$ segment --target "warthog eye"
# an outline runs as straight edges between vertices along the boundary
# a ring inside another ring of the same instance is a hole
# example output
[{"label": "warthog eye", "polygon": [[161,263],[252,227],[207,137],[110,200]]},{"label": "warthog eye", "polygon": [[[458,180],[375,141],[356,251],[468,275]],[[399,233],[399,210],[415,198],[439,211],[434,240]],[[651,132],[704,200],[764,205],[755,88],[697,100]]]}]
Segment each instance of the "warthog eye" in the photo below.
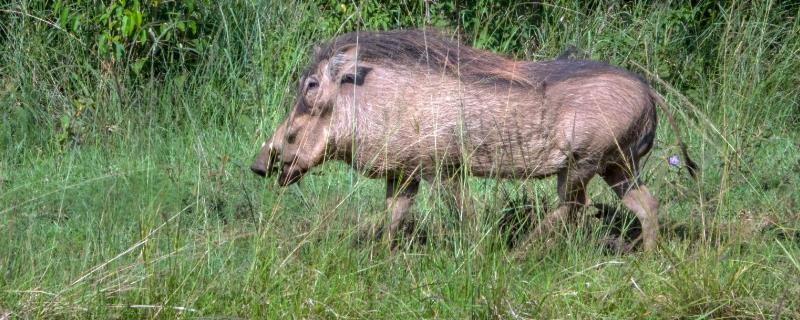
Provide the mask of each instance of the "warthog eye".
[{"label": "warthog eye", "polygon": [[292,144],[295,142],[296,138],[296,133],[290,133],[292,134],[288,134],[285,138],[287,143]]},{"label": "warthog eye", "polygon": [[307,90],[314,89],[318,87],[319,87],[319,82],[314,78],[310,78],[307,83]]}]

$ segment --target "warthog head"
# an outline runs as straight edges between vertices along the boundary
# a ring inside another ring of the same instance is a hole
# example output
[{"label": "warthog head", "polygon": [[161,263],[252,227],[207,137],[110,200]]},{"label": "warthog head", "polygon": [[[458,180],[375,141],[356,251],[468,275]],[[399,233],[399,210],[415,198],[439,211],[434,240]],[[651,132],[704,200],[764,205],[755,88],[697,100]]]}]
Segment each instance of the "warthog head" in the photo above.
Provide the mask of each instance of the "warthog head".
[{"label": "warthog head", "polygon": [[[296,182],[311,168],[321,163],[333,152],[335,147],[330,133],[331,115],[341,92],[352,92],[352,85],[361,85],[371,68],[357,65],[352,56],[356,53],[354,49],[344,51],[329,59],[322,60],[312,66],[301,76],[295,103],[288,117],[275,131],[271,138],[264,143],[256,160],[251,167],[252,171],[262,176],[270,175],[279,168],[281,169],[278,181],[281,186],[286,186]],[[321,49],[316,49],[318,56]]]}]

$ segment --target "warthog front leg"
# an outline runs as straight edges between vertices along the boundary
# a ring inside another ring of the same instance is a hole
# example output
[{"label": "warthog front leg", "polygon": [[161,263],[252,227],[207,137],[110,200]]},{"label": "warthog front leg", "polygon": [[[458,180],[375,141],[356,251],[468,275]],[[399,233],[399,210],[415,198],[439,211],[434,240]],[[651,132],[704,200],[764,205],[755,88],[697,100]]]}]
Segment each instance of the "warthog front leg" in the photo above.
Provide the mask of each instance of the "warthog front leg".
[{"label": "warthog front leg", "polygon": [[406,178],[388,177],[386,187],[386,200],[389,212],[391,213],[391,220],[387,229],[386,236],[390,242],[394,241],[398,228],[403,224],[407,222],[407,216],[410,208],[413,203],[414,198],[418,191],[420,180],[411,178]]}]

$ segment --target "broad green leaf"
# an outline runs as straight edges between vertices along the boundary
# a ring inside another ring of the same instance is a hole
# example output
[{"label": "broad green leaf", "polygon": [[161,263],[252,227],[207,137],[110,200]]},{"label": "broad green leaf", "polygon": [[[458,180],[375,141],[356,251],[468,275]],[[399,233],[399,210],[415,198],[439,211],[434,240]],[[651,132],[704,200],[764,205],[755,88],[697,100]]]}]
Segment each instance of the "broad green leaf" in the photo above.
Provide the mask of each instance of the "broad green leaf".
[{"label": "broad green leaf", "polygon": [[122,35],[126,38],[130,36],[133,30],[133,25],[131,19],[129,19],[129,16],[125,15],[122,20]]},{"label": "broad green leaf", "polygon": [[76,32],[78,32],[81,20],[81,16],[76,16],[73,20],[72,22],[71,31]]},{"label": "broad green leaf", "polygon": [[131,66],[131,70],[138,76],[147,60],[146,56],[145,58],[141,58],[136,60]]},{"label": "broad green leaf", "polygon": [[192,34],[196,34],[197,32],[197,26],[196,22],[192,20],[188,20],[187,23],[188,26],[191,31]]},{"label": "broad green leaf", "polygon": [[65,114],[66,115],[62,115],[60,119],[62,128],[66,129],[65,130],[69,127],[70,123],[70,118],[69,116]]}]

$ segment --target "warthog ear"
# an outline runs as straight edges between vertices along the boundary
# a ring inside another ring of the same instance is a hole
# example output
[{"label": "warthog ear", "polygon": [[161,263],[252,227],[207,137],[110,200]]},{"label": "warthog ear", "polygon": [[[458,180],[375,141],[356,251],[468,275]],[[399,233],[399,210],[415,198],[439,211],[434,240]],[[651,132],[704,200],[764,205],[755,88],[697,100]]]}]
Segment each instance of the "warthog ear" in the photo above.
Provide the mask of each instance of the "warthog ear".
[{"label": "warthog ear", "polygon": [[369,67],[357,67],[355,73],[348,73],[343,75],[341,80],[341,84],[350,83],[357,85],[363,85],[365,79],[367,74],[373,69]]}]

